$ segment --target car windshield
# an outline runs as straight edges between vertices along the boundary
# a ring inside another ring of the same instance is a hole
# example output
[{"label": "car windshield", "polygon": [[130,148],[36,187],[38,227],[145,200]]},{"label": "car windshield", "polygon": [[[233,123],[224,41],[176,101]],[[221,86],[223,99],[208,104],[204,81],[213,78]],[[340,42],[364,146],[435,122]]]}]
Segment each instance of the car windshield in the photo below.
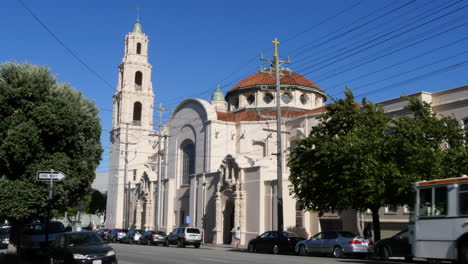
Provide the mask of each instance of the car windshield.
[{"label": "car windshield", "polygon": [[297,237],[297,235],[293,233],[289,232],[283,232],[283,235],[286,237]]},{"label": "car windshield", "polygon": [[97,245],[104,244],[103,240],[98,236],[94,233],[73,233],[67,235],[67,246],[70,247],[76,247],[93,245]]},{"label": "car windshield", "polygon": [[[65,230],[63,224],[59,222],[53,222],[48,224],[48,232],[51,233],[61,233],[65,232]],[[29,234],[44,234],[45,232],[45,225],[39,224],[31,224],[26,232]]]},{"label": "car windshield", "polygon": [[197,229],[193,228],[187,228],[187,233],[194,233],[198,234],[201,232]]},{"label": "car windshield", "polygon": [[159,231],[155,233],[159,234],[157,235],[161,235],[164,236],[167,234],[165,232]]},{"label": "car windshield", "polygon": [[350,232],[346,232],[340,231],[342,232],[337,232],[343,237],[348,238],[352,238],[356,237],[356,235]]}]

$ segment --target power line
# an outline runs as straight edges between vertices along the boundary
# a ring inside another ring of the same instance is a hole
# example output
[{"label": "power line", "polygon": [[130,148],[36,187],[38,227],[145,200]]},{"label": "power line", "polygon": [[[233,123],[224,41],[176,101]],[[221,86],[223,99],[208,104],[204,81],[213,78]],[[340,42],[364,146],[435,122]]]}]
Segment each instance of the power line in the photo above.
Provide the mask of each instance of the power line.
[{"label": "power line", "polygon": [[69,53],[81,64],[90,72],[100,79],[102,81],[109,87],[114,90],[114,87],[108,82],[98,73],[93,69],[82,59],[66,45],[63,41],[59,39],[57,35],[53,33],[53,32],[35,13],[21,0],[17,0],[29,13],[53,38]]}]

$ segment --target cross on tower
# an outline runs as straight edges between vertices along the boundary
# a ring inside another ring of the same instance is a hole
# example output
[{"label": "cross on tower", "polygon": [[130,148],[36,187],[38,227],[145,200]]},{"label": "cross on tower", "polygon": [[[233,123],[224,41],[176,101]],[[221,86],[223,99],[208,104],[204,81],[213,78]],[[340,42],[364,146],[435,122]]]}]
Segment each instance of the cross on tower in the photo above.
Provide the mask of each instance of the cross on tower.
[{"label": "cross on tower", "polygon": [[274,56],[277,60],[278,58],[278,45],[281,43],[277,40],[276,36],[275,38],[272,42],[274,45]]}]

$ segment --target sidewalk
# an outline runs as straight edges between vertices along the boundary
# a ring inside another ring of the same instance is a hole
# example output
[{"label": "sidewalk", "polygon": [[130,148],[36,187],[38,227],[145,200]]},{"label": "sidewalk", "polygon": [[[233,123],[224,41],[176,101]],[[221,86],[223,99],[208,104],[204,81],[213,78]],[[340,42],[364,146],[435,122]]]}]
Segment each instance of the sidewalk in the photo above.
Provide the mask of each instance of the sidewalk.
[{"label": "sidewalk", "polygon": [[237,249],[234,245],[222,244],[204,243],[200,244],[204,247],[211,248],[222,248],[236,250],[242,251],[246,251],[247,249],[247,248],[243,246],[239,246]]}]

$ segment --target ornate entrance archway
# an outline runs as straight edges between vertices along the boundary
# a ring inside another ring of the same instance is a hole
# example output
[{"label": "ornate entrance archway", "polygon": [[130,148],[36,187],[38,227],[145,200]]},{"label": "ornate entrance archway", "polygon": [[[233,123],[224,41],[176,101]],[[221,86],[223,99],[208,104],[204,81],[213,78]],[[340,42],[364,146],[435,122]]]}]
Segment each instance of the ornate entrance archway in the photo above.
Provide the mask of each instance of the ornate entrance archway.
[{"label": "ornate entrance archway", "polygon": [[220,167],[219,172],[219,181],[217,186],[215,199],[216,203],[216,220],[215,237],[214,242],[217,244],[233,244],[232,233],[237,226],[241,227],[241,231],[245,229],[244,218],[245,213],[244,198],[244,192],[242,187],[241,174],[241,170],[232,156],[228,155],[223,161],[223,163]]}]

